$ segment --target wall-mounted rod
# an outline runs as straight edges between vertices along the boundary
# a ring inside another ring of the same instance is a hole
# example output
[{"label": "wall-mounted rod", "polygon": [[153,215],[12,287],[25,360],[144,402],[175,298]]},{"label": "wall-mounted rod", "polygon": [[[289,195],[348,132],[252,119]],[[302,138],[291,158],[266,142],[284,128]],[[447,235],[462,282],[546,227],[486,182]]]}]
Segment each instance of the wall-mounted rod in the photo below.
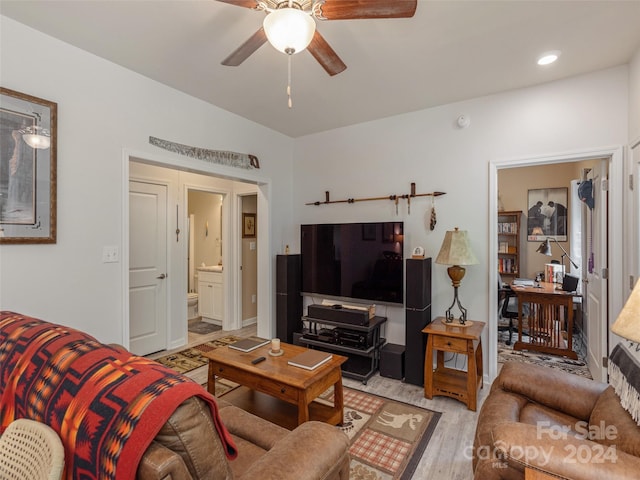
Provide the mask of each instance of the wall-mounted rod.
[{"label": "wall-mounted rod", "polygon": [[375,197],[355,198],[351,198],[339,200],[330,200],[329,190],[325,192],[325,201],[320,201],[305,203],[305,205],[314,205],[316,206],[328,204],[345,203],[352,203],[370,201],[390,200],[397,203],[397,200],[401,198],[410,201],[409,199],[413,197],[423,197],[428,196],[435,197],[447,194],[446,193],[437,191],[435,192],[415,194],[415,183],[411,183],[411,194],[393,195]]}]

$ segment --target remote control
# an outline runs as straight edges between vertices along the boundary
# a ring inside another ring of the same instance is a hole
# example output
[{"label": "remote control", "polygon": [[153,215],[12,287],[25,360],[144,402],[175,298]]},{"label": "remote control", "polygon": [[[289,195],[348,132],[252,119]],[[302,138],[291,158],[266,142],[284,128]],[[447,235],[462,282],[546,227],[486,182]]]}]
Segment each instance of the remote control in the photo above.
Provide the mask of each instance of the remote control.
[{"label": "remote control", "polygon": [[267,359],[263,356],[253,359],[251,363],[255,365]]}]

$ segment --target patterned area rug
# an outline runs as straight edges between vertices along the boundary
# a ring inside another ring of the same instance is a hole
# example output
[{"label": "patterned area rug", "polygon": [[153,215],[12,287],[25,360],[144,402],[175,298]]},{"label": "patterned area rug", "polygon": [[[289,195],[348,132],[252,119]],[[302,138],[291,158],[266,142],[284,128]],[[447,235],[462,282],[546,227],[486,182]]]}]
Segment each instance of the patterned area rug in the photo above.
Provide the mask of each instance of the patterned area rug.
[{"label": "patterned area rug", "polygon": [[181,373],[186,373],[208,364],[208,360],[202,356],[202,353],[210,351],[218,347],[230,344],[237,341],[241,338],[231,335],[208,342],[171,354],[155,359],[158,362]]},{"label": "patterned area rug", "polygon": [[[506,346],[505,341],[508,337],[508,333],[502,331],[499,336],[498,349],[498,362],[500,363],[516,361],[517,362],[540,365],[561,370],[591,379],[591,374],[585,362],[581,360],[580,352],[578,352],[579,360],[573,360],[566,357],[527,351],[513,351],[513,344]],[[513,341],[517,340],[517,334],[514,334]],[[579,344],[576,340],[575,345]]]},{"label": "patterned area rug", "polygon": [[[436,412],[379,396],[344,387],[344,422],[341,428],[350,440],[351,467],[350,472],[350,480],[406,480],[411,478],[433,433],[441,414]],[[320,397],[320,401],[333,402],[333,392],[331,388]]]}]

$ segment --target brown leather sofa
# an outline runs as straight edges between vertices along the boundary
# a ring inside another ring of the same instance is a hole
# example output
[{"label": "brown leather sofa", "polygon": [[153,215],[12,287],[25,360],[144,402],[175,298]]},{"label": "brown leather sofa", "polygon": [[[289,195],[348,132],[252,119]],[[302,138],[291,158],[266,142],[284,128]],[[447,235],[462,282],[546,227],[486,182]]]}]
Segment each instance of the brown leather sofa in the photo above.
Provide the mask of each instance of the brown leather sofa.
[{"label": "brown leather sofa", "polygon": [[479,413],[474,443],[473,467],[475,480],[524,479],[525,467],[545,473],[554,478],[578,480],[597,479],[640,479],[640,428],[621,404],[612,387],[576,375],[545,367],[513,362],[505,363]]},{"label": "brown leather sofa", "polygon": [[[214,419],[209,397],[204,388],[173,372],[163,372],[165,368],[154,362],[133,356],[122,347],[105,345],[79,331],[12,312],[0,312],[0,435],[6,422],[18,418],[30,418],[60,427],[68,418],[78,422],[62,436],[67,466],[73,457],[74,472],[67,475],[91,478],[135,478],[143,480],[229,480],[233,479],[292,480],[347,480],[349,476],[349,440],[339,428],[320,422],[306,422],[291,432],[221,400],[217,401],[218,418]],[[140,450],[148,445],[137,465],[123,462],[121,472],[104,458],[112,459],[110,448],[124,452],[125,440],[127,452],[134,452],[128,459],[140,459]],[[238,456],[229,461],[220,435],[227,439],[227,431],[231,436]],[[136,409],[122,413],[115,408],[132,402]],[[72,445],[64,444],[69,431],[75,432]],[[99,472],[95,476],[82,470],[85,464]],[[153,436],[159,426],[160,430],[149,444],[146,432]],[[153,418],[135,413],[148,412],[155,414]],[[141,388],[146,395],[135,396]],[[219,429],[219,421],[227,428]]]},{"label": "brown leather sofa", "polygon": [[213,423],[209,410],[199,398],[193,397],[182,403],[166,423],[144,455],[138,469],[137,479],[169,479],[173,480],[192,479],[220,480],[225,479],[304,480],[347,480],[349,476],[349,443],[347,437],[335,427],[319,422],[307,422],[290,431],[246,412],[222,400],[218,402],[222,421],[232,435],[238,451],[236,460],[228,461]]}]

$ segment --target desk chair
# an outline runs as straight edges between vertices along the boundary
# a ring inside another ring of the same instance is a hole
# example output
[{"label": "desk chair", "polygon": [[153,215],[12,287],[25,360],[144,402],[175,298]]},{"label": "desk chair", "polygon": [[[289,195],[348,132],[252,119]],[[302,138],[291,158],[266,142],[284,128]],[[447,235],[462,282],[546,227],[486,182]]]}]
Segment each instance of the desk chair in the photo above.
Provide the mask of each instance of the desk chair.
[{"label": "desk chair", "polygon": [[0,438],[0,479],[57,480],[61,478],[64,466],[64,448],[60,439],[55,431],[46,424],[27,419],[18,419],[10,423]]},{"label": "desk chair", "polygon": [[514,320],[518,318],[518,300],[516,295],[509,286],[503,286],[502,291],[504,294],[504,298],[502,301],[502,305],[500,309],[500,316],[504,319],[508,319],[508,325],[498,325],[498,331],[503,331],[508,330],[509,334],[508,340],[506,341],[506,345],[511,345],[513,332],[517,332],[517,327],[514,323]]}]

